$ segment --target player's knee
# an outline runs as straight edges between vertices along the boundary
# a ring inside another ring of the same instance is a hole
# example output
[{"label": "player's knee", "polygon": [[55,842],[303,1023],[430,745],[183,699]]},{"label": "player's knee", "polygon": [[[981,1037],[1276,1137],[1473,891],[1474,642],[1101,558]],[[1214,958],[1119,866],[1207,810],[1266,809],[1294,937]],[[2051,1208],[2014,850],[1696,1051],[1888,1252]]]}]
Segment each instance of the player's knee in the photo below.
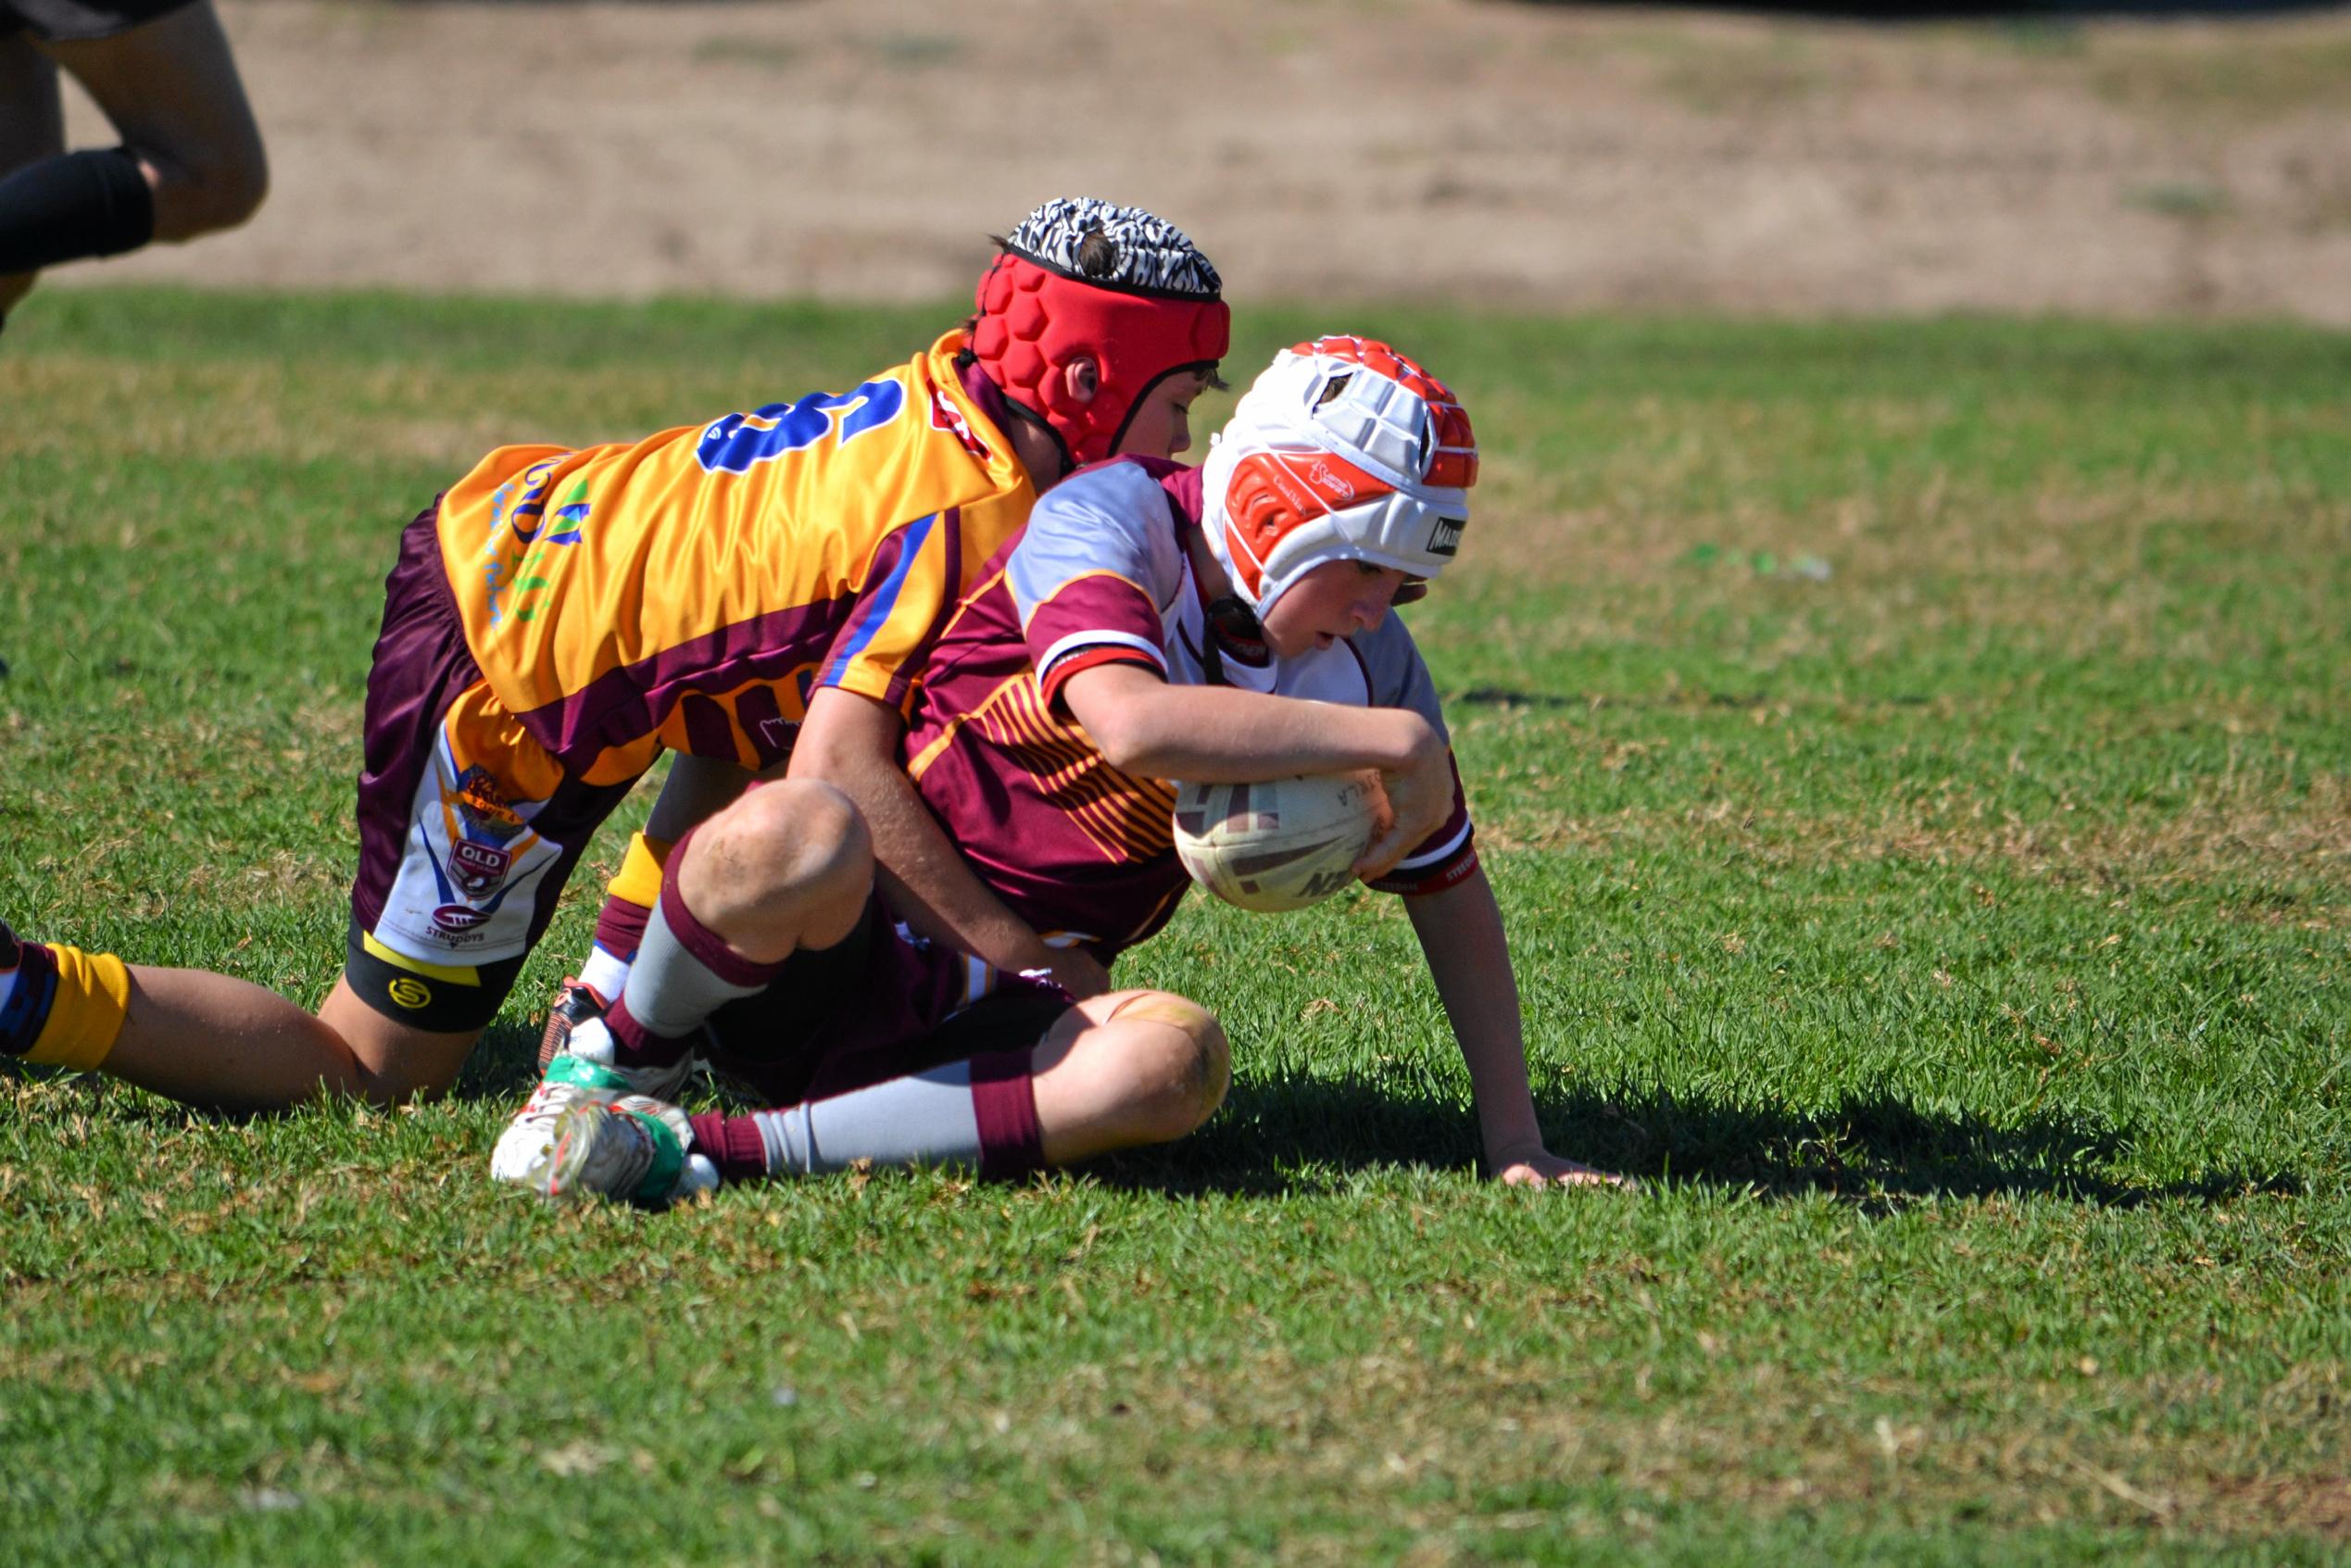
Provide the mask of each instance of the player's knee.
[{"label": "player's knee", "polygon": [[1172,993],[1146,990],[1120,1002],[1111,1017],[1128,1034],[1127,1056],[1138,1092],[1137,1112],[1151,1135],[1163,1141],[1183,1137],[1205,1123],[1220,1107],[1229,1085],[1229,1047],[1216,1015],[1199,1004]]},{"label": "player's knee", "polygon": [[241,159],[221,169],[211,182],[210,228],[216,231],[239,227],[252,219],[265,202],[270,185],[266,159],[257,145],[249,159]]},{"label": "player's knee", "polygon": [[206,149],[195,156],[157,149],[135,148],[155,186],[156,235],[160,240],[184,240],[241,226],[257,213],[269,194],[270,177],[266,156],[258,139],[247,144]]},{"label": "player's knee", "polygon": [[723,857],[735,885],[764,901],[862,900],[872,877],[872,842],[861,814],[844,793],[822,782],[785,780],[752,790],[710,822],[712,853]]}]

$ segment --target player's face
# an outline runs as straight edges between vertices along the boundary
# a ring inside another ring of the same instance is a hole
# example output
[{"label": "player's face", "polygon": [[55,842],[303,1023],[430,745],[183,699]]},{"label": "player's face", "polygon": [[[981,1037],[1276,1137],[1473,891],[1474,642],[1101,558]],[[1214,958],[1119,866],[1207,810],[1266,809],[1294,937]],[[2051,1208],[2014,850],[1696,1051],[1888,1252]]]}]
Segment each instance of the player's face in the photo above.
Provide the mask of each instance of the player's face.
[{"label": "player's face", "polygon": [[1118,454],[1172,458],[1191,447],[1188,420],[1190,406],[1209,386],[1209,376],[1201,372],[1188,372],[1168,376],[1154,385],[1135,409],[1117,449]]},{"label": "player's face", "polygon": [[1276,599],[1262,623],[1268,643],[1278,655],[1294,656],[1314,648],[1329,647],[1338,638],[1376,628],[1385,617],[1406,577],[1402,571],[1361,561],[1335,561],[1313,568]]}]

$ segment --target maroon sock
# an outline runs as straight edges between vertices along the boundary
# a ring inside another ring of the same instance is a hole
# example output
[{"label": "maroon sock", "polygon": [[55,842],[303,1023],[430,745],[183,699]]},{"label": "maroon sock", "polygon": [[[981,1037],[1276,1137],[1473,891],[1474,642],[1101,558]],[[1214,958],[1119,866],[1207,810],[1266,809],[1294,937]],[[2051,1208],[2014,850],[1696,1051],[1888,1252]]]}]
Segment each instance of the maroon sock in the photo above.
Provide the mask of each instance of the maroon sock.
[{"label": "maroon sock", "polygon": [[713,1161],[723,1182],[735,1183],[763,1179],[768,1175],[763,1138],[755,1120],[749,1116],[731,1116],[716,1111],[692,1115],[693,1148]]},{"label": "maroon sock", "polygon": [[622,992],[607,1012],[606,1022],[617,1047],[616,1061],[623,1065],[666,1065],[681,1059],[705,1021],[728,1001],[755,995],[781,972],[782,962],[758,962],[736,952],[687,906],[677,879],[696,834],[688,833],[672,852],[657,908],[650,913]]},{"label": "maroon sock", "polygon": [[670,1067],[683,1060],[692,1047],[693,1036],[667,1036],[653,1034],[628,1010],[625,993],[608,1009],[603,1021],[614,1043],[614,1065],[627,1068]]},{"label": "maroon sock", "polygon": [[971,1060],[971,1085],[982,1155],[982,1176],[990,1179],[1012,1179],[1044,1167],[1041,1132],[1035,1102],[1032,1048],[1024,1048],[980,1055]]},{"label": "maroon sock", "polygon": [[615,897],[608,897],[598,917],[594,938],[595,944],[605,951],[625,961],[635,959],[652,912],[649,907]]},{"label": "maroon sock", "polygon": [[[967,1159],[974,1152],[964,1139],[976,1136],[979,1171],[985,1179],[1008,1180],[1042,1167],[1043,1148],[1035,1104],[1032,1051],[1025,1048],[991,1054],[837,1096],[742,1116],[708,1113],[691,1118],[695,1148],[712,1160],[725,1181],[737,1182],[776,1175],[842,1169],[861,1158],[883,1158],[895,1164],[909,1157]],[[961,1117],[940,1105],[937,1093],[959,1075],[973,1116],[959,1136],[950,1123]],[[927,1130],[940,1140],[923,1148],[923,1123],[944,1115],[946,1119]]]}]

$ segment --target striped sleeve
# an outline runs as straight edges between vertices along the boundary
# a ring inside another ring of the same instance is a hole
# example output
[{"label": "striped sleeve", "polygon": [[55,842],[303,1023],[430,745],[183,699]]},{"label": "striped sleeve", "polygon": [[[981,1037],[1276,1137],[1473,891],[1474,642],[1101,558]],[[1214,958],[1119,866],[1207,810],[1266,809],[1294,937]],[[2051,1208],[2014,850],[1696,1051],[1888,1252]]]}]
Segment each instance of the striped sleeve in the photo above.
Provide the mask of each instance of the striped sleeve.
[{"label": "striped sleeve", "polygon": [[1167,674],[1162,608],[1180,584],[1182,574],[1164,493],[1139,465],[1123,464],[1083,473],[1050,491],[1031,515],[1027,530],[1007,564],[1006,580],[1045,701],[1056,707],[1065,682],[1080,671],[1116,661],[1137,664]]}]

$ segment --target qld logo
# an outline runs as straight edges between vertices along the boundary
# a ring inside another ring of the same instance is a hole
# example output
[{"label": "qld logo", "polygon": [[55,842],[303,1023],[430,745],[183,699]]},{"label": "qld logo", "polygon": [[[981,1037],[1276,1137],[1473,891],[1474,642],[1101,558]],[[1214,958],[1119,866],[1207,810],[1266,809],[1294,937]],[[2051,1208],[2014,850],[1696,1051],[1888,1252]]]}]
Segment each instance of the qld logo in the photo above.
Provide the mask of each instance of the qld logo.
[{"label": "qld logo", "polygon": [[[478,899],[488,897],[503,884],[513,863],[511,850],[465,839],[453,844],[449,868],[454,882],[466,897]],[[444,922],[441,912],[435,911],[434,922],[445,929],[459,929]]]},{"label": "qld logo", "polygon": [[488,921],[491,917],[466,905],[451,904],[435,908],[431,916],[433,923],[443,932],[454,935],[470,931]]}]

